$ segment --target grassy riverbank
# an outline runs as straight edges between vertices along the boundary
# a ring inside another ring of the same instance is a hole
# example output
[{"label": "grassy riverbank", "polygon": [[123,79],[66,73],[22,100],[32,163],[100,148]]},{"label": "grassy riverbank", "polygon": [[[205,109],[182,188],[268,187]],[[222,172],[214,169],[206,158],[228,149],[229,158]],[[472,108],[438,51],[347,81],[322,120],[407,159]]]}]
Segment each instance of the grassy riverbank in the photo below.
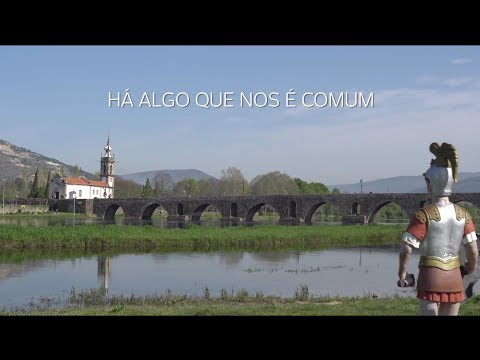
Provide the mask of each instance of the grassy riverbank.
[{"label": "grassy riverbank", "polygon": [[[32,304],[27,308],[0,312],[0,315],[136,315],[158,315],[191,316],[195,315],[214,316],[220,315],[256,316],[272,315],[277,316],[314,316],[318,315],[337,316],[417,316],[419,308],[418,298],[394,296],[390,297],[376,297],[368,296],[347,298],[343,297],[316,297],[308,294],[308,289],[300,288],[292,298],[284,298],[264,295],[260,293],[254,294],[249,294],[245,291],[240,291],[235,294],[230,294],[223,289],[219,298],[211,298],[207,289],[202,297],[191,297],[168,294],[164,295],[153,295],[140,297],[130,296],[106,296],[101,290],[95,289],[78,293],[72,292],[67,301],[67,307],[55,308],[54,301],[48,299],[36,304]],[[480,315],[480,296],[477,296],[461,306],[459,315]]]},{"label": "grassy riverbank", "polygon": [[125,251],[184,250],[241,249],[270,249],[277,248],[314,249],[330,247],[370,246],[393,244],[398,244],[405,227],[401,225],[395,226],[368,225],[358,226],[294,226],[262,225],[249,227],[239,226],[221,228],[217,227],[205,227],[193,225],[183,229],[174,228],[168,229],[149,226],[127,225],[93,225],[69,226],[62,225],[41,227],[12,225],[0,225],[0,250],[53,250],[74,251],[83,250],[106,251],[110,250]]}]

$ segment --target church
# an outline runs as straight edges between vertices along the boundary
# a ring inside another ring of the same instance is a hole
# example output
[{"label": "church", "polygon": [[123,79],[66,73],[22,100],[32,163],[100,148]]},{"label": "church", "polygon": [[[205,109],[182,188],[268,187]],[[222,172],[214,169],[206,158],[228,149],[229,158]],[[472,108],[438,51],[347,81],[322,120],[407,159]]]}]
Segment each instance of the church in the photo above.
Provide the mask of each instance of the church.
[{"label": "church", "polygon": [[104,147],[105,153],[100,159],[100,180],[89,180],[84,177],[63,177],[57,173],[52,179],[49,188],[49,199],[70,199],[74,198],[81,199],[108,198],[114,198],[114,164],[115,160],[113,155],[109,137],[108,137],[106,146]]}]

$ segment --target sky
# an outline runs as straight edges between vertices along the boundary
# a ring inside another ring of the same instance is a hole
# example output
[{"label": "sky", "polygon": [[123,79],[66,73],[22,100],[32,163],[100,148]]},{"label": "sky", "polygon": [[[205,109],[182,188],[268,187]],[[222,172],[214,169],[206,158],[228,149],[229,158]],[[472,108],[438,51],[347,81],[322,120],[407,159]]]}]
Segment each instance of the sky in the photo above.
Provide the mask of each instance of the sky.
[{"label": "sky", "polygon": [[[480,172],[478,141],[480,130],[480,46],[0,46],[0,103],[1,139],[92,172],[99,170],[99,160],[109,134],[116,160],[116,175],[164,169],[198,169],[218,178],[230,165],[239,168],[249,182],[257,175],[277,171],[308,181],[322,182],[327,185],[353,183],[403,175],[410,176],[421,175],[428,167],[433,156],[428,149],[432,142],[454,143],[459,153],[459,172]],[[341,96],[348,97],[349,107],[341,103]],[[244,99],[258,99],[250,105]],[[319,94],[315,105],[312,94]],[[335,102],[326,102],[324,95]]]}]

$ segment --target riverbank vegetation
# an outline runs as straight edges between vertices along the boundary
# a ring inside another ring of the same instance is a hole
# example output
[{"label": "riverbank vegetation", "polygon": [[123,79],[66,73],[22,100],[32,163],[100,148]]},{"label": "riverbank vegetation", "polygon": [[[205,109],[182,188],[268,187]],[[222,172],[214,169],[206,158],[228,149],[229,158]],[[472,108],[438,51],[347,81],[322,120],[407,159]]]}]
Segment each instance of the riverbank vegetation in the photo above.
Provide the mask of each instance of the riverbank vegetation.
[{"label": "riverbank vegetation", "polygon": [[15,225],[0,225],[0,249],[4,251],[8,250],[47,249],[68,251],[89,250],[99,251],[114,250],[122,251],[183,250],[242,249],[317,249],[331,247],[371,246],[399,244],[404,225],[383,226],[379,225],[364,225],[344,226],[340,225],[318,226],[292,226],[268,225],[217,227],[208,227],[190,224],[185,228],[161,228],[150,226],[128,225],[109,225],[90,224],[78,226],[61,225],[40,227]]},{"label": "riverbank vegetation", "polygon": [[[65,301],[53,298],[44,298],[35,300],[24,306],[1,311],[0,315],[157,315],[190,316],[196,315],[209,316],[246,316],[263,316],[267,315],[280,316],[381,316],[418,316],[419,306],[418,299],[412,296],[408,297],[397,296],[381,297],[371,294],[360,297],[341,297],[315,296],[309,293],[307,286],[301,286],[292,297],[288,298],[273,296],[266,296],[259,292],[251,294],[244,290],[240,290],[235,293],[222,289],[219,296],[213,297],[208,288],[204,289],[203,295],[198,296],[176,295],[169,292],[163,295],[156,294],[143,296],[109,296],[104,289],[93,289],[77,292],[73,289]],[[480,315],[480,296],[475,296],[460,307],[460,316],[473,315]]]}]

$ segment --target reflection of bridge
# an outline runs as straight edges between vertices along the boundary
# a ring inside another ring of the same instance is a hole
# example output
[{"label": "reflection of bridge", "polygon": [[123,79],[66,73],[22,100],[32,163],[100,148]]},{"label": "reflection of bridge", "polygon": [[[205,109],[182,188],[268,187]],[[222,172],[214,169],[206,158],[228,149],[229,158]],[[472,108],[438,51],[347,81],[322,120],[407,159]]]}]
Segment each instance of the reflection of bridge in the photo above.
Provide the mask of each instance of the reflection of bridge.
[{"label": "reflection of bridge", "polygon": [[[368,223],[372,223],[375,216],[380,209],[391,202],[398,205],[410,216],[425,203],[426,194],[392,193],[376,193],[374,194],[338,194],[316,195],[283,195],[249,196],[194,197],[168,197],[125,199],[110,199],[76,200],[76,211],[89,214],[94,214],[106,220],[113,220],[118,208],[122,209],[126,218],[149,220],[156,208],[160,206],[168,212],[170,219],[198,221],[203,213],[211,204],[220,212],[223,221],[237,220],[252,221],[254,215],[263,205],[269,205],[277,211],[280,217],[280,223],[311,222],[314,212],[326,203],[336,206],[342,216],[356,215],[364,218]],[[449,196],[452,202],[466,201],[480,208],[480,193],[459,193]],[[49,200],[50,209],[68,212],[72,212],[73,204],[72,199],[65,200]]]}]

